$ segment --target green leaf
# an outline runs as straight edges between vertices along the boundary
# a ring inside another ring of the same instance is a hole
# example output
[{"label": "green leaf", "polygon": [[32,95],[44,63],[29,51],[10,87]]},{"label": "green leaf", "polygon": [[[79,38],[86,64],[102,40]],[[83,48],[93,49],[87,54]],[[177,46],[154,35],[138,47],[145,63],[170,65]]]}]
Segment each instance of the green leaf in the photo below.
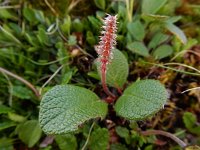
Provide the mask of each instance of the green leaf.
[{"label": "green leaf", "polygon": [[110,149],[113,150],[128,150],[126,146],[119,143],[115,144],[111,144],[111,145]]},{"label": "green leaf", "polygon": [[174,17],[170,17],[165,21],[172,24],[178,21],[183,17],[180,16],[172,16]]},{"label": "green leaf", "polygon": [[14,13],[12,13],[14,12],[8,9],[0,9],[0,18],[2,19],[6,18],[4,19],[10,19],[17,20],[17,15]]},{"label": "green leaf", "polygon": [[167,29],[172,33],[184,44],[188,43],[187,42],[187,39],[183,31],[178,27],[173,24],[169,23],[166,23],[165,26],[166,30]]},{"label": "green leaf", "polygon": [[0,105],[0,114],[6,114],[13,111],[12,110],[11,108],[4,105]]},{"label": "green leaf", "polygon": [[156,22],[161,23],[165,21],[169,18],[169,16],[161,15],[146,14],[142,14],[141,16],[144,21],[149,23],[150,22]]},{"label": "green leaf", "polygon": [[39,28],[39,30],[37,36],[37,37],[39,41],[42,45],[46,45],[51,46],[50,43],[50,41],[48,35],[47,35],[45,30],[43,28]]},{"label": "green leaf", "polygon": [[187,112],[185,112],[183,116],[183,120],[185,125],[187,129],[192,129],[195,125],[196,121],[197,123],[197,118],[196,117],[193,113]]},{"label": "green leaf", "polygon": [[125,139],[127,144],[130,144],[130,139],[129,130],[127,128],[119,126],[116,127],[116,132],[120,137]]},{"label": "green leaf", "polygon": [[129,33],[131,33],[131,34],[136,40],[141,41],[144,39],[145,35],[145,29],[143,24],[138,20],[137,21],[131,22],[127,24],[127,28]]},{"label": "green leaf", "polygon": [[147,57],[149,56],[149,52],[145,45],[141,42],[131,42],[133,43],[128,43],[127,45],[127,49],[134,53],[135,53],[142,56]]},{"label": "green leaf", "polygon": [[92,32],[91,31],[87,31],[86,36],[86,40],[92,47],[96,42],[96,40]]},{"label": "green leaf", "polygon": [[127,128],[119,126],[116,127],[116,132],[119,136],[123,138],[127,138],[129,135],[129,130]]},{"label": "green leaf", "polygon": [[200,126],[195,123],[197,123],[197,119],[195,115],[193,113],[189,112],[185,112],[183,116],[183,121],[186,127],[191,133],[195,134],[200,135]]},{"label": "green leaf", "polygon": [[[126,58],[120,50],[114,49],[113,52],[113,58],[108,66],[106,74],[106,80],[107,84],[108,84],[113,87],[123,87],[127,79],[128,75],[128,63]],[[100,77],[100,64],[98,61],[97,63],[98,73]]]},{"label": "green leaf", "polygon": [[167,45],[162,45],[160,46],[156,49],[153,51],[153,55],[156,59],[160,59],[170,56],[173,52],[173,50],[171,46]]},{"label": "green leaf", "polygon": [[189,38],[187,42],[183,47],[182,49],[187,50],[185,49],[190,49],[190,48],[198,43],[198,40],[197,39]]},{"label": "green leaf", "polygon": [[76,137],[74,135],[70,134],[67,134],[63,135],[56,135],[55,140],[58,145],[59,149],[62,150],[76,150],[77,148],[77,144]]},{"label": "green leaf", "polygon": [[21,99],[30,99],[31,97],[32,92],[27,88],[22,86],[13,86],[13,90],[12,94],[17,97]]},{"label": "green leaf", "polygon": [[105,8],[105,4],[106,4],[105,0],[94,0],[96,6],[99,8],[104,10]]},{"label": "green leaf", "polygon": [[89,148],[92,150],[106,150],[109,143],[109,136],[108,129],[104,128],[99,128],[95,130],[94,130],[91,135],[90,139],[91,139],[89,144]]},{"label": "green leaf", "polygon": [[88,16],[88,19],[91,25],[90,29],[92,29],[93,33],[97,33],[98,30],[98,33],[101,26],[101,23],[98,19],[93,16]]},{"label": "green leaf", "polygon": [[38,19],[36,19],[34,10],[30,8],[26,7],[23,9],[23,14],[26,19],[30,22],[34,22]]},{"label": "green leaf", "polygon": [[19,125],[17,129],[17,134],[18,132],[19,137],[24,143],[28,145],[28,147],[33,147],[39,140],[42,134],[42,131],[37,120],[30,120],[28,121],[27,121]]},{"label": "green leaf", "polygon": [[163,85],[158,81],[154,80],[142,80],[136,82],[131,85],[125,90],[123,94],[117,101],[115,105],[115,109],[118,115],[119,115],[128,119],[133,120],[140,120],[145,118],[155,113],[161,109],[166,102],[167,98],[167,92]]},{"label": "green leaf", "polygon": [[23,122],[27,119],[23,116],[15,113],[10,112],[8,114],[8,118],[13,121],[18,122]]},{"label": "green leaf", "polygon": [[11,127],[16,126],[16,123],[15,123],[11,121],[4,121],[0,123],[0,131]]},{"label": "green leaf", "polygon": [[66,84],[71,80],[73,73],[72,71],[68,71],[70,72],[65,73],[62,79],[62,84]]},{"label": "green leaf", "polygon": [[68,45],[71,46],[76,45],[77,41],[76,36],[72,35],[70,35],[68,41]]},{"label": "green leaf", "polygon": [[100,80],[99,74],[95,71],[90,71],[92,72],[88,72],[87,76],[88,74],[88,76],[98,80]]},{"label": "green leaf", "polygon": [[40,124],[43,130],[48,134],[58,134],[72,132],[77,130],[79,125],[83,124],[86,121],[92,118],[101,117],[101,118],[105,117],[105,116],[107,112],[107,104],[101,101],[100,101],[98,96],[92,92],[84,88],[71,85],[58,85],[60,86],[56,86],[47,92],[43,97],[40,106],[39,118]]},{"label": "green leaf", "polygon": [[62,25],[61,23],[61,25],[60,28],[61,26],[62,31],[68,35],[70,34],[71,23],[71,19],[69,15],[67,15],[65,19],[64,17],[64,21]]},{"label": "green leaf", "polygon": [[3,150],[14,150],[13,146],[14,140],[9,138],[0,138],[0,149]]},{"label": "green leaf", "polygon": [[142,3],[142,13],[147,14],[156,14],[159,10],[160,8],[164,6],[167,1],[168,0],[143,0]]},{"label": "green leaf", "polygon": [[37,47],[39,45],[39,41],[38,40],[35,36],[36,35],[25,33],[25,37],[26,39],[32,46]]},{"label": "green leaf", "polygon": [[152,39],[148,45],[148,48],[150,49],[154,48],[153,49],[155,48],[162,43],[166,41],[169,37],[170,36],[159,32],[158,33],[154,35]]},{"label": "green leaf", "polygon": [[73,20],[72,25],[72,29],[77,32],[82,32],[84,28],[84,26],[82,22],[81,23],[80,19],[76,18],[77,19]]}]

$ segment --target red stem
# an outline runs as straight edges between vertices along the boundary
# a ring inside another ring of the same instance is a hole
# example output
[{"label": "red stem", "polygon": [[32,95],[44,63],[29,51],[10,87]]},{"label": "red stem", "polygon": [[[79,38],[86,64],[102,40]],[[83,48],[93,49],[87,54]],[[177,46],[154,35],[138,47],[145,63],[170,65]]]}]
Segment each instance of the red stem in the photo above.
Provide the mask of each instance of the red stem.
[{"label": "red stem", "polygon": [[105,93],[113,98],[115,98],[115,94],[114,96],[109,90],[106,83],[106,71],[102,69],[101,75],[102,77],[102,83],[103,89]]}]

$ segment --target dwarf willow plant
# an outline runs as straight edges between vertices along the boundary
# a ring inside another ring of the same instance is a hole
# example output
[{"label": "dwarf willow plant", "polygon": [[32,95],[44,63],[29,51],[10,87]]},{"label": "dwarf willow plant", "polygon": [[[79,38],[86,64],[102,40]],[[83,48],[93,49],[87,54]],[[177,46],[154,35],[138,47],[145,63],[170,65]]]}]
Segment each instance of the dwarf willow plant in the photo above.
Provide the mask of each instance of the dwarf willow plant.
[{"label": "dwarf willow plant", "polygon": [[[167,93],[163,85],[159,81],[153,80],[144,80],[138,81],[132,84],[122,92],[120,97],[118,97],[108,89],[107,85],[117,88],[119,92],[126,82],[129,70],[127,60],[123,54],[118,50],[113,48],[116,43],[117,17],[109,15],[104,19],[103,32],[102,30],[99,44],[96,48],[99,57],[96,63],[98,71],[98,73],[101,78],[103,88],[105,92],[112,100],[111,102],[117,114],[118,115],[127,119],[132,120],[138,120],[143,119],[155,113],[161,109],[166,102],[167,98]],[[40,105],[39,120],[41,126],[44,132],[48,134],[58,134],[71,132],[76,131],[81,124],[90,119],[99,117],[104,119],[107,114],[108,110],[108,106],[106,102],[102,100],[93,92],[85,88],[72,85],[58,85],[54,87],[46,93],[43,97]]]}]

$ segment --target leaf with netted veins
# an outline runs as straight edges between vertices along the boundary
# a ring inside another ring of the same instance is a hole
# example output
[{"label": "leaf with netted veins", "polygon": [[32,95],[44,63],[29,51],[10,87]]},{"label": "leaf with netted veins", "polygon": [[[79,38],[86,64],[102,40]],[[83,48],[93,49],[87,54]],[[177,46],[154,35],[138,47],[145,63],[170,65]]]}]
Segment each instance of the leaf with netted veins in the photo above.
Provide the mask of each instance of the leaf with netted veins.
[{"label": "leaf with netted veins", "polygon": [[161,109],[166,102],[167,98],[167,92],[163,85],[158,81],[154,80],[142,80],[136,82],[131,85],[125,90],[123,94],[117,101],[115,105],[115,109],[118,115],[119,115],[128,119],[133,120],[140,120],[145,118],[155,113]]},{"label": "leaf with netted veins", "polygon": [[40,125],[45,133],[50,134],[58,134],[72,132],[77,130],[79,125],[83,124],[86,121],[90,119],[99,117],[101,118],[105,117],[105,116],[107,112],[107,104],[99,100],[99,98],[96,94],[91,91],[81,87],[79,87],[72,85],[59,85],[57,86],[56,86],[46,93],[42,99],[40,106],[39,119]]}]

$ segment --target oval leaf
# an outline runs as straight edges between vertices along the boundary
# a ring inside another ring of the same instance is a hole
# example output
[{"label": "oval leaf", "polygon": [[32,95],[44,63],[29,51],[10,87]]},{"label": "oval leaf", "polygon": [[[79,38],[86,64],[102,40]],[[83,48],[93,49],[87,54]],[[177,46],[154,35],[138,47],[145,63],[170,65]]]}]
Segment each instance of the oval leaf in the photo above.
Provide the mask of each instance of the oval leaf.
[{"label": "oval leaf", "polygon": [[157,13],[157,12],[160,8],[164,6],[164,4],[168,1],[166,0],[143,0],[142,5],[142,13],[147,14],[153,14]]},{"label": "oval leaf", "polygon": [[165,27],[172,33],[184,44],[188,43],[187,42],[187,39],[183,31],[178,27],[173,24],[169,23],[166,23]]},{"label": "oval leaf", "polygon": [[97,95],[90,91],[81,87],[79,87],[71,85],[58,85],[60,86],[56,86],[46,93],[42,99],[40,106],[39,119],[40,124],[44,132],[48,133],[49,134],[58,134],[71,132],[77,130],[79,125],[92,118],[100,117],[104,117],[106,115],[107,111],[107,104],[103,102],[100,101]]},{"label": "oval leaf", "polygon": [[105,8],[106,3],[105,0],[94,0],[96,6],[99,8],[104,10]]},{"label": "oval leaf", "polygon": [[169,35],[167,35],[159,32],[155,34],[151,40],[148,45],[148,48],[150,49],[154,48],[153,49],[155,48],[162,43],[168,40],[169,39]]},{"label": "oval leaf", "polygon": [[154,50],[153,55],[156,59],[160,59],[170,56],[173,52],[173,50],[171,46],[167,45],[162,45],[160,46],[156,49]]},{"label": "oval leaf", "polygon": [[123,95],[118,99],[115,105],[115,109],[118,115],[119,115],[128,119],[133,120],[138,120],[143,119],[153,114],[163,107],[163,106],[166,102],[167,98],[167,92],[164,87],[159,81],[153,80],[144,80],[134,83],[125,90]]},{"label": "oval leaf", "polygon": [[[106,74],[106,83],[113,87],[123,87],[123,86],[127,79],[129,70],[128,63],[126,58],[120,50],[114,49],[113,52],[113,59],[112,59],[110,64],[108,64],[108,66]],[[100,77],[100,71],[99,67],[100,63],[98,61],[97,63],[98,73]]]},{"label": "oval leaf", "polygon": [[25,122],[24,123],[19,125],[17,129],[18,134],[20,139],[25,143],[29,146],[27,147],[33,147],[39,140],[42,134],[42,131],[39,125],[39,122],[36,120],[29,120]]},{"label": "oval leaf", "polygon": [[76,137],[72,134],[66,134],[62,135],[56,135],[55,140],[58,145],[58,146],[60,150],[77,150],[77,142]]},{"label": "oval leaf", "polygon": [[128,32],[130,32],[133,37],[137,40],[142,41],[144,39],[145,35],[145,28],[143,24],[138,20],[137,21],[128,23],[127,26]]},{"label": "oval leaf", "polygon": [[127,48],[134,53],[136,53],[142,56],[147,57],[149,56],[149,52],[145,45],[141,42],[131,42],[133,43],[128,43]]}]

